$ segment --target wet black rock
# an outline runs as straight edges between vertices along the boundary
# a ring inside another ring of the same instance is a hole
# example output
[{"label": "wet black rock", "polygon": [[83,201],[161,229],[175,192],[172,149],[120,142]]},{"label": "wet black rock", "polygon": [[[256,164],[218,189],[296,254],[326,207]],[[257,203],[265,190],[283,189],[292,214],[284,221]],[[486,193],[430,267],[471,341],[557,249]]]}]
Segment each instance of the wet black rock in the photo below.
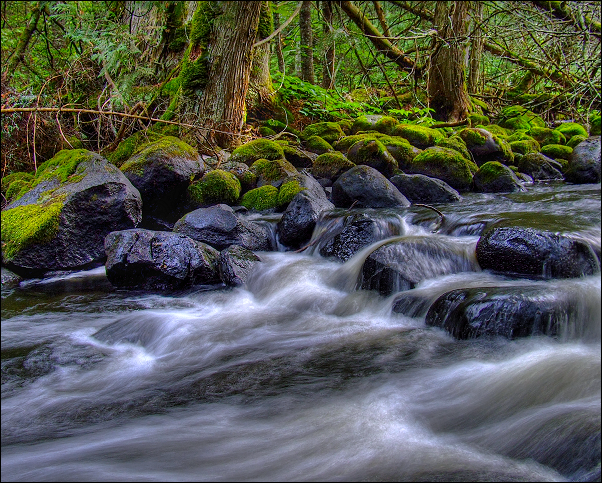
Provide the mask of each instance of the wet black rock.
[{"label": "wet black rock", "polygon": [[186,214],[176,222],[173,229],[174,233],[181,233],[193,239],[207,244],[219,250],[223,250],[231,245],[239,245],[250,250],[266,251],[271,249],[270,236],[268,229],[257,223],[245,220],[235,214],[233,209],[229,205],[219,204],[210,207],[198,209]]},{"label": "wet black rock", "polygon": [[530,153],[521,157],[518,163],[518,168],[521,173],[524,173],[530,176],[535,180],[539,180],[543,181],[548,180],[563,180],[563,175],[561,171],[561,165],[556,161],[548,157],[541,153]]},{"label": "wet black rock", "polygon": [[496,272],[548,278],[569,278],[590,275],[599,271],[599,263],[592,247],[585,242],[554,233],[527,228],[515,227],[494,227],[485,231],[479,240],[476,247],[476,254],[477,260],[482,269],[489,269]]},{"label": "wet black rock", "polygon": [[503,336],[511,339],[535,335],[558,335],[562,327],[574,319],[576,312],[576,305],[565,292],[557,289],[551,297],[549,287],[526,286],[522,287],[505,287],[463,288],[448,292],[439,297],[431,306],[426,315],[426,325],[443,328],[457,339],[468,339],[486,336]]},{"label": "wet black rock", "polygon": [[442,180],[419,174],[410,175],[408,174],[398,174],[390,178],[391,183],[412,203],[442,203],[453,202],[462,200],[461,194]]},{"label": "wet black rock", "polygon": [[565,174],[566,181],[577,184],[594,183],[600,183],[601,179],[601,136],[592,136],[583,141],[575,147],[570,157],[568,167]]},{"label": "wet black rock", "polygon": [[131,229],[109,233],[105,239],[105,248],[107,255],[106,269],[107,277],[113,286],[120,287],[150,289],[177,289],[199,284],[215,285],[221,282],[218,269],[218,251],[210,246],[192,239],[182,234],[142,229]]},{"label": "wet black rock", "polygon": [[221,279],[227,286],[236,286],[245,285],[250,273],[256,264],[262,260],[250,250],[238,245],[232,245],[219,253],[218,266]]}]

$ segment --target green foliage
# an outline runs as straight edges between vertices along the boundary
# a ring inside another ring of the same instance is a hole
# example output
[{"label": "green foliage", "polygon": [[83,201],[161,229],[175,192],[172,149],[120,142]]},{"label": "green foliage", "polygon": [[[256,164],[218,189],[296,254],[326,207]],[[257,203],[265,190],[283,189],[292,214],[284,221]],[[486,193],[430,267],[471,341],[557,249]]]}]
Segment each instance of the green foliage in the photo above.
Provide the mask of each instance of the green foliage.
[{"label": "green foliage", "polygon": [[427,126],[433,125],[436,121],[432,118],[432,114],[436,111],[434,109],[427,107],[420,107],[416,106],[408,109],[387,109],[388,114],[394,117],[400,121],[406,123],[410,122]]}]

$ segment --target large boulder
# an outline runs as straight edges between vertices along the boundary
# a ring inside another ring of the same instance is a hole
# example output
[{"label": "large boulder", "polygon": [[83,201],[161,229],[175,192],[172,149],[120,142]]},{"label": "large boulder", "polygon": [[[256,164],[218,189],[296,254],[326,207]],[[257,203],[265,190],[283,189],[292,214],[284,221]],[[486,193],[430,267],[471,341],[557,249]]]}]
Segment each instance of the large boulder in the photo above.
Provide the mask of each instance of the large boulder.
[{"label": "large boulder", "polygon": [[257,263],[262,261],[259,257],[251,251],[239,245],[233,245],[220,252],[218,260],[218,266],[221,279],[227,286],[240,286],[245,284],[251,272]]},{"label": "large boulder", "polygon": [[551,297],[550,287],[526,286],[516,287],[464,288],[453,290],[442,295],[430,306],[425,319],[427,325],[443,328],[457,339],[469,339],[487,336],[503,336],[510,339],[535,335],[544,335],[557,336],[568,322],[574,321],[578,307],[577,300],[572,299],[569,292],[556,289]]},{"label": "large boulder", "polygon": [[496,161],[491,161],[482,165],[474,176],[473,181],[475,191],[489,193],[505,192],[524,191],[522,183],[513,171],[508,167]]},{"label": "large boulder", "polygon": [[462,196],[457,191],[442,180],[419,174],[410,175],[401,173],[394,176],[390,180],[407,199],[412,203],[442,203],[453,202],[462,200]]},{"label": "large boulder", "polygon": [[428,148],[414,158],[410,168],[405,170],[407,174],[422,174],[442,180],[458,191],[468,191],[472,184],[473,175],[478,169],[477,165],[473,162],[463,157],[458,151],[451,149],[436,146]]},{"label": "large boulder", "polygon": [[234,204],[238,201],[241,191],[241,184],[237,176],[231,172],[220,169],[214,169],[209,171],[199,180],[194,181],[188,186],[187,193],[187,207],[192,209],[221,203],[226,204]]},{"label": "large boulder", "polygon": [[315,179],[306,175],[299,175],[292,178],[298,182],[301,189],[292,199],[283,213],[281,218],[277,224],[277,231],[280,242],[286,246],[293,248],[297,248],[309,241],[315,227],[316,223],[323,212],[334,208],[334,205],[328,200],[324,190]]},{"label": "large boulder", "polygon": [[267,159],[269,160],[284,159],[284,152],[281,145],[274,141],[260,138],[249,142],[237,148],[233,151],[229,161],[234,162],[240,162],[250,166],[259,159]]},{"label": "large boulder", "polygon": [[578,144],[574,149],[570,157],[568,167],[565,173],[565,177],[566,181],[577,184],[594,183],[600,183],[601,179],[601,136],[592,136]]},{"label": "large boulder", "polygon": [[121,170],[134,186],[139,190],[143,203],[143,217],[142,226],[154,226],[173,223],[182,214],[176,209],[185,199],[186,191],[192,178],[201,177],[206,169],[206,165],[195,149],[177,138],[170,136],[165,136],[156,141],[142,146],[121,166]]},{"label": "large boulder", "polygon": [[550,232],[518,227],[492,227],[483,233],[476,246],[476,257],[481,268],[512,275],[525,275],[540,278],[569,278],[590,275],[599,271],[599,262],[592,247],[586,242]]},{"label": "large boulder", "polygon": [[355,164],[346,157],[343,153],[336,151],[322,154],[317,157],[314,163],[311,171],[313,176],[317,179],[327,179],[333,182],[343,173],[355,166]]},{"label": "large boulder", "polygon": [[139,193],[119,169],[97,154],[83,149],[60,151],[56,156],[39,166],[36,176],[30,181],[29,188],[2,211],[1,222],[2,255],[3,263],[17,274],[24,276],[34,276],[52,270],[73,270],[104,263],[104,237],[112,231],[136,227],[140,223],[142,214],[142,201]]},{"label": "large boulder", "polygon": [[120,287],[155,290],[178,289],[200,284],[209,285],[221,283],[218,267],[219,252],[210,246],[192,239],[183,234],[142,229],[131,229],[108,233],[104,243],[107,256],[106,269],[107,277],[113,286]]},{"label": "large boulder", "polygon": [[267,160],[269,159],[259,159],[252,164],[250,169],[257,177],[257,187],[261,187],[265,185],[269,184],[277,188],[282,184],[283,180],[298,173],[297,169],[289,162],[285,159]]},{"label": "large boulder", "polygon": [[364,165],[372,167],[388,178],[393,175],[398,168],[398,164],[395,158],[389,152],[382,143],[375,139],[370,140],[362,140],[357,142],[348,150],[347,155],[350,161],[358,165]]},{"label": "large boulder", "polygon": [[405,207],[410,206],[410,202],[407,199],[388,179],[375,169],[361,164],[350,169],[340,176],[333,185],[332,192],[332,201],[336,207],[348,208],[353,204],[359,208],[382,208]]},{"label": "large boulder", "polygon": [[173,231],[187,236],[195,240],[210,245],[218,250],[222,250],[232,245],[239,245],[250,250],[271,250],[270,236],[266,228],[258,223],[244,220],[238,217],[230,206],[223,204],[219,204],[210,207],[197,209],[185,215],[176,222]]},{"label": "large boulder", "polygon": [[393,293],[412,289],[421,281],[438,276],[478,270],[476,263],[464,247],[451,245],[448,241],[441,238],[407,237],[403,240],[389,243],[373,251],[366,259],[362,268],[361,277],[361,289],[376,290],[383,295],[389,295]]},{"label": "large boulder", "polygon": [[509,165],[514,159],[512,151],[508,143],[486,129],[480,128],[465,128],[458,133],[458,137],[463,140],[475,163],[479,166],[489,161],[498,161]]}]

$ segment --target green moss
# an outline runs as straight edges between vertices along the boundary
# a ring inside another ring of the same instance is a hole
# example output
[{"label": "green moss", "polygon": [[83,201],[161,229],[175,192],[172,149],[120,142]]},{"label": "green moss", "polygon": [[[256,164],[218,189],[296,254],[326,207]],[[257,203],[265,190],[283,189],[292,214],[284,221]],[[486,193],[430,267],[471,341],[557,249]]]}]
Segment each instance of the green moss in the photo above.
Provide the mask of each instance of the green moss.
[{"label": "green moss", "polygon": [[272,136],[276,135],[276,132],[272,129],[266,126],[263,126],[259,128],[258,131],[260,135],[265,137],[268,136]]},{"label": "green moss", "polygon": [[352,145],[360,140],[377,139],[377,137],[371,132],[367,133],[360,133],[344,137],[336,143],[334,145],[335,149],[342,152],[346,153]]},{"label": "green moss", "polygon": [[240,196],[241,188],[240,182],[236,176],[229,172],[220,169],[216,169],[206,173],[201,180],[192,183],[188,188],[188,195],[191,200],[201,205],[208,205],[221,203],[230,204],[236,203]]},{"label": "green moss", "polygon": [[480,125],[484,126],[488,125],[490,122],[489,117],[479,114],[472,113],[474,114],[469,114],[468,117],[470,121],[470,126],[475,126]]},{"label": "green moss", "polygon": [[244,206],[249,209],[259,211],[275,208],[278,204],[278,189],[271,185],[267,185],[253,189],[244,194],[240,202],[242,206]]},{"label": "green moss", "polygon": [[398,124],[393,131],[393,135],[402,137],[408,140],[413,145],[419,147],[434,146],[437,142],[442,140],[445,136],[437,130],[422,126],[407,124]]},{"label": "green moss", "polygon": [[131,173],[142,177],[145,168],[150,159],[154,156],[159,155],[171,157],[182,156],[192,158],[198,157],[198,152],[191,146],[177,138],[172,136],[162,136],[156,141],[141,145],[136,151],[132,157],[120,167],[121,171],[125,173]]},{"label": "green moss", "polygon": [[26,179],[17,179],[11,183],[6,191],[5,196],[8,202],[11,203],[17,200],[27,192],[31,189],[31,181],[27,181]]},{"label": "green moss", "polygon": [[360,116],[356,118],[352,125],[351,129],[351,133],[356,134],[362,131],[368,131],[375,130],[375,125],[376,121],[374,121],[374,116],[369,117],[364,115],[365,116]]},{"label": "green moss", "polygon": [[492,136],[494,141],[499,147],[502,152],[502,157],[505,164],[512,164],[515,160],[515,155],[511,147],[510,143],[503,138],[497,135],[493,134]]},{"label": "green moss", "polygon": [[464,142],[466,146],[480,146],[485,144],[489,138],[487,131],[476,128],[466,128],[462,130],[457,134]]},{"label": "green moss", "polygon": [[467,159],[471,159],[471,156],[465,141],[458,135],[454,135],[449,138],[445,138],[438,142],[437,146],[453,149],[459,152],[464,157]]},{"label": "green moss", "polygon": [[27,247],[34,244],[42,244],[47,242],[53,238],[58,232],[61,211],[63,207],[63,202],[55,202],[44,205],[39,205],[33,204],[16,207],[2,212],[1,217],[1,233],[3,256],[5,260],[12,260],[18,252]]},{"label": "green moss", "polygon": [[266,38],[274,31],[273,14],[271,4],[271,2],[262,2],[259,22],[257,34],[257,38],[260,40]]},{"label": "green moss", "polygon": [[411,162],[417,154],[418,149],[414,147],[404,138],[397,136],[385,136],[377,139],[383,144],[387,150],[396,160],[399,168],[404,169],[411,164]]},{"label": "green moss", "polygon": [[520,141],[527,140],[534,140],[534,138],[526,133],[528,132],[524,130],[517,130],[511,135],[507,138],[507,141],[510,142]]},{"label": "green moss", "polygon": [[296,168],[289,162],[285,159],[267,160],[269,159],[259,159],[252,164],[251,171],[258,176],[257,177],[269,182],[279,180],[285,178],[290,175],[296,174],[297,172]]},{"label": "green moss", "polygon": [[567,146],[572,148],[574,149],[578,144],[587,139],[587,137],[582,135],[573,135],[566,144]]},{"label": "green moss", "polygon": [[273,119],[269,119],[261,123],[262,127],[267,127],[275,131],[276,132],[280,132],[285,130],[287,126],[286,125],[286,124],[280,121]]},{"label": "green moss", "polygon": [[556,160],[559,159],[564,159],[568,160],[573,150],[570,146],[561,145],[557,144],[549,144],[541,147],[541,153],[547,156]]},{"label": "green moss", "polygon": [[301,139],[307,139],[312,136],[316,135],[322,137],[323,139],[331,144],[345,136],[339,124],[334,122],[321,122],[309,125],[301,132]]},{"label": "green moss", "polygon": [[482,128],[488,131],[493,135],[496,135],[503,138],[507,138],[509,134],[509,130],[500,126],[496,124],[490,124],[486,126],[482,125],[478,125],[474,127],[481,128]]},{"label": "green moss", "polygon": [[506,174],[507,174],[507,168],[502,163],[495,161],[491,161],[483,164],[479,169],[477,173],[479,177],[482,184],[488,184],[492,182],[497,178]]},{"label": "green moss", "polygon": [[218,2],[212,1],[203,1],[198,3],[198,5],[193,15],[191,22],[191,30],[190,39],[193,46],[207,45],[210,35],[216,16],[218,16],[220,12]]},{"label": "green moss", "polygon": [[538,142],[533,139],[527,139],[525,140],[510,142],[510,146],[513,152],[518,153],[525,155],[530,153],[534,153],[539,152],[541,148]]},{"label": "green moss", "polygon": [[305,144],[308,150],[318,154],[322,154],[329,151],[333,151],[333,147],[326,141],[322,137],[318,136],[311,136],[306,140]]},{"label": "green moss", "polygon": [[545,127],[545,123],[542,118],[535,113],[521,106],[509,106],[501,111],[498,117],[499,121],[498,124],[503,127],[514,130],[521,129],[527,131],[534,127]]},{"label": "green moss", "polygon": [[544,127],[533,127],[526,133],[539,142],[542,147],[548,144],[566,144],[566,137],[559,131]]},{"label": "green moss", "polygon": [[384,116],[376,122],[373,128],[382,133],[389,134],[393,133],[395,127],[399,124],[398,120],[393,117],[389,116]]},{"label": "green moss", "polygon": [[349,169],[356,165],[348,159],[340,152],[334,151],[332,152],[325,153],[317,157],[312,166],[312,174],[316,179],[323,178],[327,178],[333,180]]},{"label": "green moss", "polygon": [[34,176],[32,173],[20,172],[15,172],[4,176],[1,180],[1,191],[3,195],[6,194],[9,187],[14,181],[22,181],[29,182],[33,180]]},{"label": "green moss", "polygon": [[303,190],[307,188],[301,187],[298,180],[293,179],[282,184],[279,190],[278,195],[277,206],[281,209],[285,208],[292,200],[296,194]]},{"label": "green moss", "polygon": [[413,172],[419,173],[438,178],[446,182],[454,188],[461,191],[469,189],[472,181],[473,175],[478,169],[475,163],[468,160],[455,150],[441,147],[431,147],[426,149],[414,158],[411,167]]},{"label": "green moss", "polygon": [[593,136],[597,136],[601,135],[601,117],[599,111],[598,113],[594,113],[589,117],[590,131],[590,135]]},{"label": "green moss", "polygon": [[82,177],[81,173],[77,173],[78,168],[81,163],[89,159],[95,155],[93,152],[81,149],[75,150],[61,150],[56,155],[39,166],[36,172],[35,178],[32,182],[32,188],[39,184],[40,182],[54,178],[62,183],[68,180],[74,182],[80,181]]},{"label": "green moss", "polygon": [[139,131],[123,140],[113,152],[106,155],[107,159],[113,164],[118,167],[122,166],[124,162],[128,160],[137,150],[141,146],[149,142],[153,142],[163,137],[163,135],[153,130],[149,130],[145,131]]},{"label": "green moss", "polygon": [[566,122],[558,126],[555,130],[561,132],[566,138],[570,138],[575,135],[583,135],[587,137],[588,133],[584,127],[581,124],[573,122]]},{"label": "green moss", "polygon": [[344,120],[337,121],[342,130],[345,134],[345,135],[349,135],[351,133],[354,120],[350,119],[342,119]]},{"label": "green moss", "polygon": [[275,160],[284,158],[284,153],[282,147],[277,143],[273,141],[265,139],[256,139],[245,144],[235,149],[232,154],[230,161],[242,162],[250,166],[259,159]]}]

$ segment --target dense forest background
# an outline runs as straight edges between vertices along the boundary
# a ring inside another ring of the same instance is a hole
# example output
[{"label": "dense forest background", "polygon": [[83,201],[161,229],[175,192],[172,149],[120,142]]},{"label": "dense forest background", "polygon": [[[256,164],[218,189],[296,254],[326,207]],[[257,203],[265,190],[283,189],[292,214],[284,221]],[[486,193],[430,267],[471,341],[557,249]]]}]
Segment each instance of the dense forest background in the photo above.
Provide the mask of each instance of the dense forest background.
[{"label": "dense forest background", "polygon": [[570,119],[587,125],[592,112],[600,110],[600,3],[595,1],[566,2],[450,1],[314,1],[210,2],[145,1],[2,1],[1,8],[2,177],[14,171],[31,171],[61,149],[81,147],[108,155],[135,132],[175,134],[204,152],[216,154],[262,134],[259,122],[274,118],[298,129],[318,120],[338,120],[366,114],[386,114],[408,122],[431,125],[471,123],[471,116],[493,116],[504,107],[517,103],[539,114],[549,125]]}]

